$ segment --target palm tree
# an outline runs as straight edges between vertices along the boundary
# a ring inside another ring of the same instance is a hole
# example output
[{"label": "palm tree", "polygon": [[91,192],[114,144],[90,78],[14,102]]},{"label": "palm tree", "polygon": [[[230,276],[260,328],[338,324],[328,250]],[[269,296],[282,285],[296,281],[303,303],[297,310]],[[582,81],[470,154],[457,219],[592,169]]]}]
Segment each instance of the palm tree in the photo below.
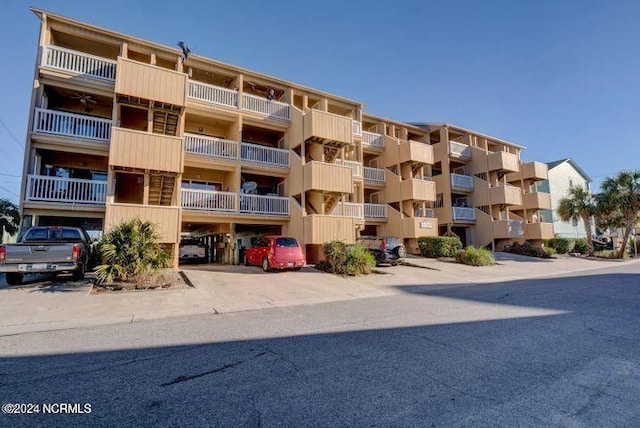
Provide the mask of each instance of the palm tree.
[{"label": "palm tree", "polygon": [[640,219],[640,170],[634,171],[623,171],[614,177],[607,177],[601,185],[602,191],[598,198],[599,211],[601,211],[606,224],[617,227],[623,227],[625,230],[622,245],[616,257],[623,258],[625,250],[629,241],[630,234]]},{"label": "palm tree", "polygon": [[593,255],[594,249],[592,240],[591,217],[596,213],[596,204],[593,197],[589,191],[580,186],[571,187],[566,197],[560,200],[559,206],[557,212],[562,221],[575,221],[582,220],[584,224],[589,255]]},{"label": "palm tree", "polygon": [[0,244],[2,244],[4,232],[9,233],[7,234],[11,235],[15,234],[18,230],[20,222],[20,218],[18,206],[14,204],[7,199],[0,199]]}]

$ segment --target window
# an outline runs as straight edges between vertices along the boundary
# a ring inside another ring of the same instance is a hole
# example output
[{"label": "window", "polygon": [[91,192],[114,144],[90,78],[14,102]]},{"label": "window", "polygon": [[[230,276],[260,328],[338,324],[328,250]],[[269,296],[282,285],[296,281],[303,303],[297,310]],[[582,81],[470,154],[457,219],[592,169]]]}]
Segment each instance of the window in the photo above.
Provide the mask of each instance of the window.
[{"label": "window", "polygon": [[299,246],[297,240],[293,238],[276,238],[275,243],[277,248],[278,247],[294,248]]},{"label": "window", "polygon": [[573,180],[571,179],[569,179],[569,188],[573,188],[574,184],[573,185]]}]

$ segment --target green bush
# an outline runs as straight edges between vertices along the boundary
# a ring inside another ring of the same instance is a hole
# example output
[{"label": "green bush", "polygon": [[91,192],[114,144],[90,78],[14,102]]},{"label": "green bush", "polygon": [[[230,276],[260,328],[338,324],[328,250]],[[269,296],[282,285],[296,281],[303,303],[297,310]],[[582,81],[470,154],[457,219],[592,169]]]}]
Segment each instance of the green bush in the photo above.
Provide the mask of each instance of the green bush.
[{"label": "green bush", "polygon": [[372,273],[375,266],[375,257],[369,250],[362,246],[358,245],[354,245],[348,249],[346,262],[344,272],[349,275],[355,275],[368,274]]},{"label": "green bush", "polygon": [[583,254],[587,254],[588,252],[588,246],[586,238],[579,238],[574,240],[574,243],[573,252]]},{"label": "green bush", "polygon": [[574,240],[568,238],[560,237],[556,237],[548,241],[547,245],[550,247],[555,249],[558,254],[566,254],[572,251],[574,247]]},{"label": "green bush", "polygon": [[134,219],[122,223],[105,235],[97,245],[98,254],[101,264],[95,268],[96,282],[100,284],[107,282],[132,280],[139,275],[154,273],[168,266],[169,256],[163,249],[159,241],[159,237],[153,224],[149,222],[144,222],[139,219]]},{"label": "green bush", "polygon": [[616,252],[612,250],[602,250],[600,251],[596,251],[594,255],[598,258],[613,259],[615,259],[617,256]]},{"label": "green bush", "polygon": [[552,257],[556,255],[557,253],[555,249],[550,247],[549,247],[544,250],[543,251],[549,256],[547,257]]},{"label": "green bush", "polygon": [[323,251],[326,264],[324,264],[325,270],[331,273],[344,273],[344,268],[346,264],[347,251],[346,250],[346,245],[343,241],[334,240],[324,245]]},{"label": "green bush", "polygon": [[420,254],[425,257],[437,258],[438,257],[455,257],[458,251],[462,249],[462,244],[459,238],[453,237],[437,236],[439,237],[422,237],[418,239],[418,245],[420,250]]},{"label": "green bush", "polygon": [[548,258],[555,255],[556,251],[550,247],[542,248],[538,246],[534,245],[530,241],[526,241],[522,244],[515,242],[509,246],[505,247],[504,251],[509,253],[533,257]]},{"label": "green bush", "polygon": [[468,246],[463,250],[459,250],[456,255],[456,262],[464,264],[474,266],[491,266],[495,264],[495,258],[492,252],[484,248],[476,248],[472,246]]},{"label": "green bush", "polygon": [[324,245],[323,251],[325,259],[316,265],[317,269],[336,274],[359,275],[372,273],[375,266],[375,258],[373,254],[364,247],[359,245],[347,246],[343,241],[332,241]]}]

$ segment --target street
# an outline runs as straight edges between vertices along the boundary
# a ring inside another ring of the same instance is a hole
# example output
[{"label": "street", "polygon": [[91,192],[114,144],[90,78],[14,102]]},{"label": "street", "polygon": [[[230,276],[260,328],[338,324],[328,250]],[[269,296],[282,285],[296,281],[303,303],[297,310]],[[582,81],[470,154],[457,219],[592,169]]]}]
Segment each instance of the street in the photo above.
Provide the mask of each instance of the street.
[{"label": "street", "polygon": [[484,284],[445,286],[399,285],[401,293],[387,296],[221,314],[212,314],[112,325],[0,336],[0,403],[90,403],[90,414],[0,414],[0,426],[298,426],[508,426],[640,426],[640,264],[621,264],[616,267],[570,274],[566,276]]}]

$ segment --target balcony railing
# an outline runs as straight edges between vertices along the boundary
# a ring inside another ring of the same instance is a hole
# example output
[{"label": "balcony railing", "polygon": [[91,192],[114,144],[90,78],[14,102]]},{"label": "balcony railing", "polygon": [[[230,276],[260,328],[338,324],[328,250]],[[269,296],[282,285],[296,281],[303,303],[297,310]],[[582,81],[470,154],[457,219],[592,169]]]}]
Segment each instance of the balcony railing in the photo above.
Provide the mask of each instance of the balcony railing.
[{"label": "balcony railing", "polygon": [[474,189],[473,177],[469,175],[457,174],[453,173],[450,175],[451,179],[451,187],[455,189],[472,190]]},{"label": "balcony railing", "polygon": [[99,118],[83,115],[39,108],[36,108],[32,131],[36,132],[59,135],[101,141],[110,141],[112,121],[108,119]]},{"label": "balcony railing", "polygon": [[430,208],[429,208],[424,209],[420,208],[416,210],[415,215],[416,217],[435,218],[434,210]]},{"label": "balcony railing", "polygon": [[187,153],[191,153],[217,157],[233,159],[238,159],[238,149],[239,143],[235,141],[220,138],[204,136],[192,134],[185,134],[185,150]]},{"label": "balcony railing", "polygon": [[188,83],[188,97],[194,99],[218,105],[235,108],[238,108],[238,91],[200,82],[190,80]]},{"label": "balcony railing", "polygon": [[364,218],[388,218],[387,209],[387,204],[382,204],[364,203]]},{"label": "balcony railing", "polygon": [[363,167],[361,163],[356,161],[351,161],[347,160],[336,159],[335,164],[351,168],[353,172],[353,176],[356,177],[362,177],[362,171]]},{"label": "balcony railing", "polygon": [[457,142],[453,141],[449,141],[450,155],[455,158],[462,159],[471,159],[471,148],[464,144]]},{"label": "balcony railing", "polygon": [[363,175],[365,180],[368,181],[384,183],[386,180],[385,171],[384,169],[368,167],[363,167]]},{"label": "balcony railing", "polygon": [[240,145],[241,159],[245,161],[286,168],[289,167],[289,151],[287,150],[274,148],[248,143],[242,142]]},{"label": "balcony railing", "polygon": [[331,213],[332,216],[353,217],[353,218],[362,219],[364,218],[364,209],[362,203],[338,203]]},{"label": "balcony railing", "polygon": [[33,175],[28,175],[26,199],[32,201],[42,201],[72,203],[95,204],[105,204],[107,189],[107,181],[102,181]]},{"label": "balcony railing", "polygon": [[240,212],[250,214],[275,215],[289,215],[289,198],[277,196],[241,194],[240,196]]},{"label": "balcony railing", "polygon": [[213,191],[188,189],[182,189],[181,195],[182,203],[182,207],[187,209],[213,211],[220,212],[235,212],[236,208],[236,193],[229,192]]},{"label": "balcony railing", "polygon": [[109,81],[115,81],[116,69],[116,61],[103,58],[85,53],[47,44],[43,49],[41,65],[45,67],[51,68]]},{"label": "balcony railing", "polygon": [[353,135],[361,136],[362,134],[362,123],[358,121],[354,120],[352,120],[352,131]]},{"label": "balcony railing", "polygon": [[524,221],[520,220],[494,220],[493,225],[493,233],[496,238],[519,238],[524,237],[525,233],[524,225]]},{"label": "balcony railing", "polygon": [[362,131],[362,142],[363,146],[368,146],[376,148],[384,148],[384,137],[380,134],[364,131]]},{"label": "balcony railing", "polygon": [[242,106],[243,110],[249,111],[270,117],[279,120],[290,121],[291,117],[291,108],[289,104],[273,100],[269,100],[265,98],[245,93],[242,99]]},{"label": "balcony railing", "polygon": [[475,212],[474,208],[466,207],[452,207],[453,217],[454,220],[471,221],[475,221],[476,219]]}]

